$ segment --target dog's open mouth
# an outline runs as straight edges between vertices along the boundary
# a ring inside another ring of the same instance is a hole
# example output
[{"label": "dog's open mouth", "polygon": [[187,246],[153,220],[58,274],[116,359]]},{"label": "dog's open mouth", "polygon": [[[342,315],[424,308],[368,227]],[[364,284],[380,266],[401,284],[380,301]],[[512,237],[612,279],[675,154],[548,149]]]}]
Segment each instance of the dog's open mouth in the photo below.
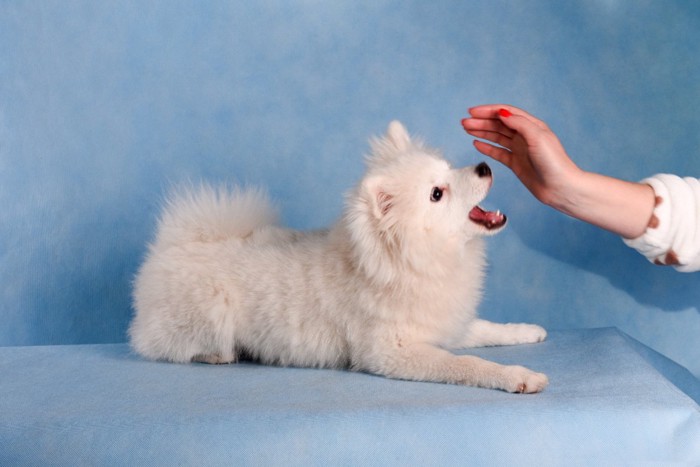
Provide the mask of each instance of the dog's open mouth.
[{"label": "dog's open mouth", "polygon": [[506,216],[499,211],[486,211],[476,205],[469,213],[469,219],[475,223],[484,227],[488,230],[496,229],[504,226],[507,220]]}]

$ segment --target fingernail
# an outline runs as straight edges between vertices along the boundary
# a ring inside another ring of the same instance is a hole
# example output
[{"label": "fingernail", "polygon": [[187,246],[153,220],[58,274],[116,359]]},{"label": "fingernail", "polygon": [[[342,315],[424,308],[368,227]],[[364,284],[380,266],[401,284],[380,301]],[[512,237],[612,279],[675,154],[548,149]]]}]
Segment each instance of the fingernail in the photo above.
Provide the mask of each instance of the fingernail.
[{"label": "fingernail", "polygon": [[466,123],[468,119],[466,118],[465,118],[461,120],[461,123],[463,127],[466,126]]},{"label": "fingernail", "polygon": [[509,110],[502,108],[498,110],[498,112],[501,117],[508,117],[512,116],[512,114]]}]

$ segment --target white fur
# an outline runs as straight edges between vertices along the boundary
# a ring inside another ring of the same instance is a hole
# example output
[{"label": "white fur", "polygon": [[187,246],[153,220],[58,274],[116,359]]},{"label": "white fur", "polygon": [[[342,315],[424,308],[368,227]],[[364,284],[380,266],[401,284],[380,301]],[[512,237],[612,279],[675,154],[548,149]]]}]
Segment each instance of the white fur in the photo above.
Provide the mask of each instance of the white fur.
[{"label": "white fur", "polygon": [[[485,258],[482,236],[495,233],[467,219],[470,209],[486,196],[492,181],[490,176],[479,177],[474,168],[452,169],[439,153],[411,139],[402,124],[392,121],[384,138],[373,140],[366,175],[348,197],[343,217],[329,231],[297,232],[275,225],[276,213],[264,193],[258,190],[219,191],[205,187],[171,197],[161,217],[155,241],[135,280],[134,302],[136,314],[129,331],[133,348],[147,358],[179,362],[202,361],[212,363],[234,362],[241,355],[269,364],[354,369],[401,379],[465,384],[516,392],[539,392],[548,384],[546,376],[518,366],[504,366],[471,356],[455,356],[447,348],[540,342],[547,334],[540,326],[521,324],[500,325],[477,319],[475,312],[481,296]],[[429,200],[434,186],[445,188],[440,202]]]}]

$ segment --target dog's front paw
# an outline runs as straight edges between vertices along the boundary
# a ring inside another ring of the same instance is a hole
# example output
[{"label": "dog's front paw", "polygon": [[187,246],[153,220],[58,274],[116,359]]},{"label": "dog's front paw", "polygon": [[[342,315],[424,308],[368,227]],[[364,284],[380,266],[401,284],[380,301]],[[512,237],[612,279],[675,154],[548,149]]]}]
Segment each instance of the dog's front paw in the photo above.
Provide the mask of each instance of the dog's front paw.
[{"label": "dog's front paw", "polygon": [[532,324],[515,323],[501,324],[480,319],[476,319],[468,326],[466,337],[462,343],[462,347],[473,347],[503,345],[507,345],[530,344],[544,341],[547,336],[546,330],[540,326]]},{"label": "dog's front paw", "polygon": [[531,324],[508,324],[507,327],[515,344],[525,344],[543,342],[547,336],[547,332],[542,326]]},{"label": "dog's front paw", "polygon": [[504,390],[513,393],[537,393],[542,391],[548,384],[548,377],[544,374],[535,372],[521,366],[508,366],[504,368],[506,379]]}]

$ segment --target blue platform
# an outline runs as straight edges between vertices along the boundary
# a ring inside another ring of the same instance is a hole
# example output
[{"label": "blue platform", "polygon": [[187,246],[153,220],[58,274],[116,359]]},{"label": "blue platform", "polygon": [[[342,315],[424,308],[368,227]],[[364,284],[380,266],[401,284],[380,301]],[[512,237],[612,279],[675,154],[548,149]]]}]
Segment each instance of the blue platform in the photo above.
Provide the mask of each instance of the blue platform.
[{"label": "blue platform", "polygon": [[499,391],[439,384],[398,381],[366,374],[341,371],[269,367],[248,363],[224,365],[154,363],[135,357],[124,344],[0,348],[0,465],[438,465],[540,466],[545,465],[639,465],[648,461],[700,465],[700,407],[690,396],[699,398],[700,386],[688,372],[612,328],[594,330],[554,332],[544,344],[479,349],[469,352],[504,364],[522,364],[549,374],[550,386],[540,395],[517,395]]}]

